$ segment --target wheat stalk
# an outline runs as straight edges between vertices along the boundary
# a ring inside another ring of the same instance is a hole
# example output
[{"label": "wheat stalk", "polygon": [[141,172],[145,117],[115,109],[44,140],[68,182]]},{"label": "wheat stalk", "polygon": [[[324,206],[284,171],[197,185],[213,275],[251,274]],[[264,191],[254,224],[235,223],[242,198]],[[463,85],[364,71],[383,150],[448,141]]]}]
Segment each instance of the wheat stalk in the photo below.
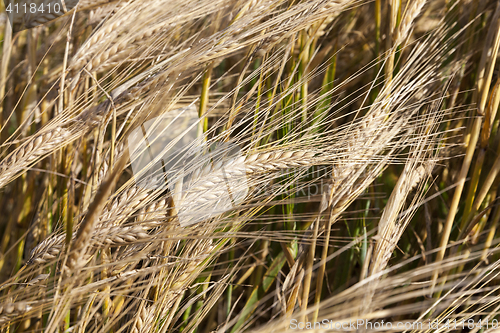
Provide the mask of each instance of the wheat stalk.
[{"label": "wheat stalk", "polygon": [[66,264],[69,269],[79,269],[85,264],[86,260],[85,256],[87,248],[90,242],[91,235],[94,229],[94,227],[100,213],[104,207],[106,198],[110,195],[112,188],[116,183],[119,175],[126,164],[126,157],[123,155],[117,162],[113,171],[107,178],[100,187],[80,227],[75,238],[74,242],[72,242],[71,251],[68,260]]}]

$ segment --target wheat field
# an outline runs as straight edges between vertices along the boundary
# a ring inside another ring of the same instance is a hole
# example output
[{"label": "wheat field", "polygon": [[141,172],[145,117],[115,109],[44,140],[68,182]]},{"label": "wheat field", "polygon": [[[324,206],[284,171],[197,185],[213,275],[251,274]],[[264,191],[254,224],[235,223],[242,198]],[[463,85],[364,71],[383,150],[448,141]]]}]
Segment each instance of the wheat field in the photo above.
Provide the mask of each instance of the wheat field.
[{"label": "wheat field", "polygon": [[[497,62],[500,44],[500,1],[486,0],[53,0],[1,2],[0,125],[0,332],[263,332],[327,331],[388,332],[490,332],[499,331],[500,307],[499,199],[500,145],[500,79]],[[22,14],[13,11],[34,4],[36,11]]]}]

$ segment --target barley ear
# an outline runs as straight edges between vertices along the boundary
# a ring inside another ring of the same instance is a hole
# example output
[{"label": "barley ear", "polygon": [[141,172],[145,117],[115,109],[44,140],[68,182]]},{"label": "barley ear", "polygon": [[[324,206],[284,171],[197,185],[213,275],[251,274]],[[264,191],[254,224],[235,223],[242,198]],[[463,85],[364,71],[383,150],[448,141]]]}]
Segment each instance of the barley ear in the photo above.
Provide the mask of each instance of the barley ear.
[{"label": "barley ear", "polygon": [[401,44],[407,37],[409,35],[416,17],[420,14],[427,0],[414,0],[409,6],[400,24],[400,25],[395,34],[395,45]]}]

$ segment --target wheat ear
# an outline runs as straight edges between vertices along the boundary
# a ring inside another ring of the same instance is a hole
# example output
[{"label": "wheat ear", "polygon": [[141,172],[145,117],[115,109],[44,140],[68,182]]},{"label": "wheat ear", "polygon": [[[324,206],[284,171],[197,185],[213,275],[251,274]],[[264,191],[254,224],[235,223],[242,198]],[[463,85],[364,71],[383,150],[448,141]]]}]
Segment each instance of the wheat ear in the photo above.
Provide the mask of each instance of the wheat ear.
[{"label": "wheat ear", "polygon": [[186,254],[181,260],[185,260],[187,263],[176,269],[178,273],[171,271],[165,273],[169,273],[166,284],[164,284],[162,289],[161,298],[152,305],[148,307],[144,307],[141,311],[141,316],[138,317],[133,325],[132,332],[137,333],[139,332],[144,333],[152,331],[157,318],[163,319],[171,308],[179,299],[183,293],[199,274],[204,267],[202,265],[211,254],[214,247],[210,241],[201,240],[195,243],[203,243],[193,247],[193,250]]},{"label": "wheat ear", "polygon": [[[91,239],[96,240],[97,243],[115,246],[120,245],[124,245],[129,242],[135,242],[148,236],[147,232],[158,224],[154,221],[166,212],[168,208],[168,200],[165,198],[148,205],[141,210],[138,215],[140,216],[144,215],[146,221],[135,226],[129,227],[124,227],[120,225],[127,215],[137,210],[142,203],[146,200],[150,192],[136,187],[132,187],[113,200],[104,210],[100,216],[96,226],[91,235]],[[45,264],[56,258],[60,253],[64,245],[65,235],[53,235],[43,241],[32,250],[30,257],[26,264],[28,265],[37,264]],[[109,220],[118,213],[124,218],[113,219],[113,225],[110,226]],[[73,239],[77,236],[75,231]]]},{"label": "wheat ear", "polygon": [[94,33],[87,41],[78,51],[73,58],[73,60],[70,66],[72,70],[78,70],[84,67],[93,55],[93,51],[98,48],[98,46],[107,41],[111,40],[118,34],[114,31],[125,23],[135,12],[130,12],[117,19],[112,21],[103,26],[103,27]]},{"label": "wheat ear", "polygon": [[423,164],[412,170],[406,169],[400,177],[393,190],[380,219],[379,228],[377,236],[377,243],[375,247],[370,268],[370,275],[376,274],[385,268],[393,252],[400,237],[406,226],[406,223],[397,223],[398,215],[409,194],[432,169],[434,166],[435,162],[430,161],[427,163]]},{"label": "wheat ear", "polygon": [[[113,246],[124,245],[148,238],[147,232],[157,225],[156,219],[163,219],[167,214],[169,207],[168,198],[163,198],[142,208],[137,215],[145,222],[138,226],[126,227],[120,227],[121,222],[130,214],[138,210],[147,198],[151,195],[152,191],[147,189],[134,186],[117,197],[105,207],[100,215],[96,226],[88,237],[100,243]],[[221,171],[224,166],[226,176],[237,178],[244,173],[253,174],[281,169],[311,165],[323,158],[312,151],[277,151],[277,152],[257,153],[230,162],[226,165],[219,164],[198,170],[193,177],[197,179],[190,190],[195,190],[194,196],[188,195],[183,198],[183,202],[192,204],[194,198],[197,203],[213,200],[215,195],[212,191],[216,185],[225,182]],[[56,258],[60,253],[64,245],[64,235],[55,235],[43,241],[33,249],[27,264],[44,264]],[[113,225],[109,226],[107,221],[113,220]],[[244,161],[244,167],[241,166]]]},{"label": "wheat ear", "polygon": [[415,0],[411,2],[410,6],[404,16],[396,32],[394,40],[395,40],[395,45],[401,44],[406,38],[409,34],[412,27],[414,21],[418,15],[419,15],[427,0]]},{"label": "wheat ear", "polygon": [[59,127],[53,129],[40,134],[33,137],[11,153],[0,163],[0,188],[4,186],[24,169],[29,166],[29,164],[51,152],[61,143],[67,140],[70,135],[70,131]]},{"label": "wheat ear", "polygon": [[25,302],[19,302],[15,303],[8,303],[0,304],[0,325],[3,325],[7,323],[12,319],[17,318],[21,316],[32,309],[32,306]]}]

